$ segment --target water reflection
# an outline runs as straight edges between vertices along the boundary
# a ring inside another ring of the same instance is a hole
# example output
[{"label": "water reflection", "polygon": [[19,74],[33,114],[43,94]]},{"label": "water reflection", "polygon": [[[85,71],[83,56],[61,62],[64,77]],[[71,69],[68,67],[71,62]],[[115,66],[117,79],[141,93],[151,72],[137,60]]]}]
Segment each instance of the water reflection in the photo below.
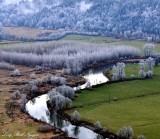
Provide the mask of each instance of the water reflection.
[{"label": "water reflection", "polygon": [[103,139],[103,137],[97,134],[91,130],[84,127],[78,127],[73,125],[69,122],[62,119],[58,117],[56,113],[51,114],[48,109],[47,106],[46,102],[48,98],[47,95],[42,95],[42,96],[35,98],[34,103],[31,102],[33,101],[30,101],[26,104],[26,108],[31,116],[39,120],[45,121],[45,122],[50,124],[54,126],[55,127],[62,129],[65,132],[67,132],[68,136],[73,137],[80,139],[85,139],[83,138],[90,139],[97,139],[97,137],[102,137],[99,139]]},{"label": "water reflection", "polygon": [[[45,121],[45,122],[55,126],[55,127],[59,128],[65,132],[69,137],[74,137],[80,139],[105,139],[100,135],[87,128],[83,127],[78,127],[73,125],[69,122],[64,120],[59,117],[58,117],[56,113],[50,113],[47,107],[47,105],[46,103],[48,99],[48,97],[47,95],[43,95],[39,97],[38,97],[33,100],[29,101],[26,105],[26,108],[30,115],[35,118],[39,120]],[[78,87],[81,89],[87,88],[85,87],[89,85],[91,86],[107,82],[108,80],[103,74],[104,69],[106,69],[106,66],[102,66],[104,67],[91,69],[84,73],[84,77],[87,81],[87,83],[81,86]],[[76,89],[75,87],[74,89]]]},{"label": "water reflection", "polygon": [[88,87],[100,84],[105,83],[109,81],[107,77],[103,74],[103,70],[104,71],[112,66],[110,65],[111,66],[105,65],[100,67],[94,68],[92,68],[88,70],[83,73],[83,77],[86,79],[86,83],[80,86],[74,88],[74,90],[78,90],[88,88]]}]

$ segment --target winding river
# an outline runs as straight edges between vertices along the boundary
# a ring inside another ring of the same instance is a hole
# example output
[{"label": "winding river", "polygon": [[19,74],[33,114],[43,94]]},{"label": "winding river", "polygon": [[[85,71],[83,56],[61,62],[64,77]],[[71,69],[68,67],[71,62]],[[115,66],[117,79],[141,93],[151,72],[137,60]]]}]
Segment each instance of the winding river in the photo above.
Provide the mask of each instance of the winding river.
[{"label": "winding river", "polygon": [[[66,132],[67,132],[68,136],[80,139],[105,139],[100,135],[87,128],[81,126],[77,127],[69,122],[65,120],[62,119],[55,114],[53,114],[51,115],[47,107],[47,105],[46,103],[48,99],[48,97],[46,94],[29,101],[26,105],[26,109],[30,115],[36,119],[44,121],[49,124]],[[91,86],[96,85],[107,82],[109,80],[105,77],[107,76],[104,76],[103,71],[110,67],[106,66],[100,66],[102,67],[92,68],[88,70],[83,73],[83,77],[86,79],[86,83],[85,84],[80,86],[80,89],[85,89],[89,83]]]}]

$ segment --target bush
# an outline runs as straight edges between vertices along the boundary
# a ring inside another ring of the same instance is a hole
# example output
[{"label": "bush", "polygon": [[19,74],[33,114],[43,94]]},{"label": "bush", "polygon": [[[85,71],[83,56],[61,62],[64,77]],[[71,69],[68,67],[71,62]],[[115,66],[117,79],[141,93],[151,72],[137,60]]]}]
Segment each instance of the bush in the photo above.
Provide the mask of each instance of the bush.
[{"label": "bush", "polygon": [[94,126],[96,129],[97,130],[103,129],[102,128],[101,124],[98,120],[94,125]]},{"label": "bush", "polygon": [[25,98],[22,98],[19,105],[21,112],[27,113],[25,112],[27,112],[26,109],[26,103],[29,101]]},{"label": "bush", "polygon": [[56,85],[62,85],[66,84],[66,81],[64,77],[52,76],[51,79],[51,84]]},{"label": "bush", "polygon": [[72,102],[69,98],[66,98],[62,95],[57,92],[53,91],[49,94],[49,102],[52,108],[56,110],[61,110],[59,109],[67,108],[71,106]]},{"label": "bush", "polygon": [[12,97],[14,99],[20,99],[21,97],[21,95],[18,89],[17,91],[13,92]]},{"label": "bush", "polygon": [[38,87],[36,85],[32,85],[34,86],[31,86],[31,92],[35,93],[36,92],[38,91]]},{"label": "bush", "polygon": [[121,128],[117,133],[117,134],[119,138],[128,139],[132,139],[133,137],[133,129],[130,127],[125,127],[125,126]]},{"label": "bush", "polygon": [[21,75],[20,71],[18,70],[20,69],[16,69],[9,75],[12,77],[16,77]]},{"label": "bush", "polygon": [[75,123],[79,122],[80,120],[80,115],[77,111],[73,111],[75,112],[71,115],[71,121]]},{"label": "bush", "polygon": [[34,73],[30,74],[30,78],[33,79],[37,78],[36,77],[36,75],[37,74]]}]

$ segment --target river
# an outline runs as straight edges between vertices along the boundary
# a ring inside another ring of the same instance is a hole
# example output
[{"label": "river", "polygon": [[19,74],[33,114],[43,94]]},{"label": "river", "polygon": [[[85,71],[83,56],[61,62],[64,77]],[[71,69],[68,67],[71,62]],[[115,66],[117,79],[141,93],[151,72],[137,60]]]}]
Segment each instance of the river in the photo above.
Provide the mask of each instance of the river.
[{"label": "river", "polygon": [[[51,115],[47,107],[46,101],[47,103],[48,98],[47,94],[46,94],[29,101],[26,105],[26,109],[30,115],[36,119],[44,121],[49,124],[55,126],[53,127],[59,128],[67,133],[69,137],[74,137],[80,139],[104,139],[102,136],[87,128],[81,126],[77,127],[69,122],[65,120],[62,119],[55,114],[53,114]],[[81,88],[79,89],[84,89],[89,85],[91,86],[96,85],[107,82],[108,80],[105,75],[104,77],[103,71],[109,66],[100,66],[102,67],[92,68],[88,70],[83,73],[83,77],[86,79],[86,83],[84,85],[78,86]],[[75,87],[74,89],[76,89]]]}]

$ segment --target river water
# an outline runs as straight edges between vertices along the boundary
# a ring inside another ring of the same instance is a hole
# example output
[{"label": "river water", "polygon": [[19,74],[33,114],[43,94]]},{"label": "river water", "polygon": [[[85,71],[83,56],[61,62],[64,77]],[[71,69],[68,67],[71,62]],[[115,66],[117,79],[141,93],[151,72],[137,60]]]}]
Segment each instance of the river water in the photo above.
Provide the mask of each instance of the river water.
[{"label": "river water", "polygon": [[[51,115],[47,107],[46,101],[47,103],[48,98],[47,94],[40,96],[30,101],[26,104],[26,109],[31,116],[39,120],[45,121],[47,123],[61,129],[67,133],[69,137],[74,137],[80,139],[105,139],[100,135],[87,128],[81,126],[77,127],[69,122],[65,120],[62,119],[55,114],[53,114]],[[109,80],[103,75],[103,71],[109,66],[102,66],[97,68],[92,68],[84,72],[84,76],[82,76],[86,79],[86,83],[83,85],[79,86],[81,90],[87,87],[89,83],[90,87],[91,86],[107,82]],[[75,87],[74,89],[76,89]]]}]

